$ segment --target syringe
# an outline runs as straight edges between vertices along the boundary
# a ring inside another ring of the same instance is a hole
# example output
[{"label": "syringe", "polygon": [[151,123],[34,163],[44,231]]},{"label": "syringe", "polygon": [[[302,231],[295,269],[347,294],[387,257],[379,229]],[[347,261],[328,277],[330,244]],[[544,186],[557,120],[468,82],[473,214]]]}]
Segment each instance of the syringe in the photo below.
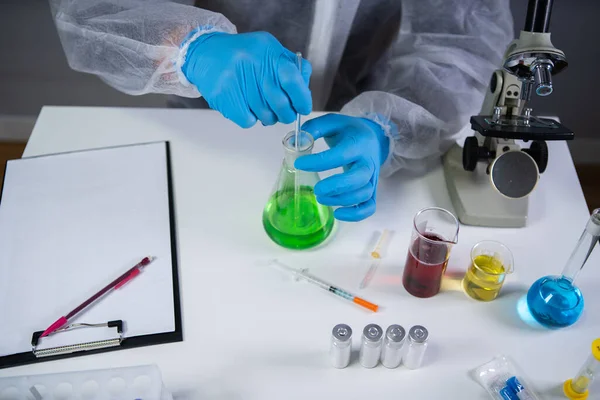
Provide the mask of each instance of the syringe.
[{"label": "syringe", "polygon": [[288,266],[275,259],[270,263],[285,271],[292,273],[295,277],[303,279],[342,298],[353,302],[358,305],[374,312],[378,311],[379,306],[332,285],[308,273],[306,269],[299,270]]},{"label": "syringe", "polygon": [[389,232],[387,229],[384,229],[381,234],[373,249],[370,253],[372,260],[369,268],[359,286],[360,289],[363,289],[367,287],[375,274],[378,268],[381,261],[381,248],[384,243]]},{"label": "syringe", "polygon": [[595,377],[600,371],[600,337],[592,342],[592,353],[583,365],[578,373],[575,377],[564,382],[563,387],[564,394],[570,399],[587,399],[589,394],[588,389]]}]

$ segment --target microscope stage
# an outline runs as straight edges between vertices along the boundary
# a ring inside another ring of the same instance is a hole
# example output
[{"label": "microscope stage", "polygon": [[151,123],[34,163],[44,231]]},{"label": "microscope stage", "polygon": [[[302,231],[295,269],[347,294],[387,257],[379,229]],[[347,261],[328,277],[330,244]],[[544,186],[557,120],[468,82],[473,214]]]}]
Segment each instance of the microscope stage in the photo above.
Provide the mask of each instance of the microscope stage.
[{"label": "microscope stage", "polygon": [[487,137],[497,137],[506,139],[525,140],[572,140],[574,137],[573,131],[561,124],[551,119],[535,117],[526,118],[521,116],[508,118],[503,116],[495,123],[492,116],[483,116],[479,115],[470,117],[470,120],[472,129]]}]

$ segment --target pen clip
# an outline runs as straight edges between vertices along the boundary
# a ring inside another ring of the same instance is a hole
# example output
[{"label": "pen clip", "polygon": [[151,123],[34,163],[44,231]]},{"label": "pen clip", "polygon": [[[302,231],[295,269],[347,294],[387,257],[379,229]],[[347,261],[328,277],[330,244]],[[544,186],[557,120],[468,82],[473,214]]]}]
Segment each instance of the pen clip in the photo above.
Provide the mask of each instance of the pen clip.
[{"label": "pen clip", "polygon": [[69,325],[61,329],[56,331],[56,334],[75,329],[84,328],[99,328],[103,327],[116,329],[116,336],[110,339],[99,340],[91,342],[81,343],[66,345],[50,348],[38,349],[38,345],[43,331],[38,331],[33,333],[31,342],[33,355],[37,358],[87,351],[96,350],[120,346],[124,339],[124,327],[123,320],[115,320],[104,323],[77,323]]}]

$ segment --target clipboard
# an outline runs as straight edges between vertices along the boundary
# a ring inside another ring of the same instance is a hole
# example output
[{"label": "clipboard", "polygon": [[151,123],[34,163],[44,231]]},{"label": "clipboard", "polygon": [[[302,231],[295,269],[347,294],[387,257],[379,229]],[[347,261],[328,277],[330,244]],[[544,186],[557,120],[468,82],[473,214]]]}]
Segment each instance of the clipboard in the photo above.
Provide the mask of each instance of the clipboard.
[{"label": "clipboard", "polygon": [[[174,342],[183,341],[179,285],[173,193],[168,142],[152,142],[31,157],[7,162],[2,190],[0,194],[0,322],[0,369],[14,366],[89,354]],[[106,295],[74,317],[69,328],[40,339],[41,332],[56,319],[83,301],[104,285],[148,255],[157,257],[137,277],[123,287]]]}]

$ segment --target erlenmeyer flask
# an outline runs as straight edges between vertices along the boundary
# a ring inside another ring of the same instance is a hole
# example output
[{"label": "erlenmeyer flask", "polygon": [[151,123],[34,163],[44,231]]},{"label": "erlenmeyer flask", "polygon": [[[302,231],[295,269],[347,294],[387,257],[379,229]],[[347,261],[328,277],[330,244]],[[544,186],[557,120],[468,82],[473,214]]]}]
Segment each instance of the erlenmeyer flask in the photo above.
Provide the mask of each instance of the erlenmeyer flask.
[{"label": "erlenmeyer flask", "polygon": [[294,162],[298,157],[311,153],[314,141],[309,133],[300,130],[298,137],[298,143],[296,147],[296,136],[294,130],[283,138],[284,157],[281,169],[276,183],[263,212],[263,225],[268,236],[276,243],[284,247],[295,249],[306,249],[322,243],[331,233],[334,225],[333,208],[318,204],[313,190],[314,186],[319,180],[319,174],[295,169]]}]

